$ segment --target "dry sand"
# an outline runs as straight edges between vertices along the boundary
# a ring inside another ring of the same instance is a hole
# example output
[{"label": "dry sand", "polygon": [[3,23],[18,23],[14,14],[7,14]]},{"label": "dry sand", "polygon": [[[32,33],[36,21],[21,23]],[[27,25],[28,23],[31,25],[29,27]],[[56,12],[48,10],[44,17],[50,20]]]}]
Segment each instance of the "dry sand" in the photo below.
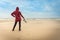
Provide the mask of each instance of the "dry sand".
[{"label": "dry sand", "polygon": [[4,20],[0,20],[0,40],[60,40],[60,19],[30,19],[32,20],[28,19],[27,22],[28,23],[24,23],[22,20],[22,25],[21,29],[23,30],[19,31],[18,30],[18,23],[15,29],[15,31],[12,31],[13,26],[14,24],[14,20],[6,19],[2,19]]}]

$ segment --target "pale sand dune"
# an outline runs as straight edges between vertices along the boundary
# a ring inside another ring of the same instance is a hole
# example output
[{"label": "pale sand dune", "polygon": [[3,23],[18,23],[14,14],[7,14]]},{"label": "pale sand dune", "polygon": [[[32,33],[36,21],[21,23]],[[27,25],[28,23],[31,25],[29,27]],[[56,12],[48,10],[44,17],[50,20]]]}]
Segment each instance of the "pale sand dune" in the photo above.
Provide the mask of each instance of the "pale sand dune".
[{"label": "pale sand dune", "polygon": [[18,30],[18,24],[16,27],[14,32],[11,31],[13,27],[14,23],[14,20],[9,20],[11,19],[7,20],[0,20],[0,40],[60,40],[60,20],[56,19],[58,20],[54,19],[46,19],[32,20],[27,20],[27,23],[24,23],[22,20],[22,25],[21,29],[23,30],[19,31]]}]

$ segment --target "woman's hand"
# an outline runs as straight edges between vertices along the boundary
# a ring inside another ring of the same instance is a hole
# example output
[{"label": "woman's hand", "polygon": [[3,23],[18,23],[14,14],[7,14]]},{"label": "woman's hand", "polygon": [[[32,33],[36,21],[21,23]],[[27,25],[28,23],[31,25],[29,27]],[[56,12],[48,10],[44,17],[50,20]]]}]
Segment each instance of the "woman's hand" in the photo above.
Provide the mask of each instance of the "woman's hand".
[{"label": "woman's hand", "polygon": [[26,21],[24,17],[23,21],[26,23],[28,22]]}]

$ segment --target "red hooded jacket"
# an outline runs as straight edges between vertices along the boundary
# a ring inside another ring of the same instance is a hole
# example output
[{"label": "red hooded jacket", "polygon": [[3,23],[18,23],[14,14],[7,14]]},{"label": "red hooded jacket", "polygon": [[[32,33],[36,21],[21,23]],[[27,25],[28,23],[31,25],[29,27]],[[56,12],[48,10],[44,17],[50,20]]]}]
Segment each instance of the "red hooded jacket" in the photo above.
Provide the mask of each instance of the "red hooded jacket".
[{"label": "red hooded jacket", "polygon": [[14,18],[15,16],[15,21],[21,21],[21,17],[25,18],[22,16],[22,15],[20,11],[15,11],[11,14]]}]

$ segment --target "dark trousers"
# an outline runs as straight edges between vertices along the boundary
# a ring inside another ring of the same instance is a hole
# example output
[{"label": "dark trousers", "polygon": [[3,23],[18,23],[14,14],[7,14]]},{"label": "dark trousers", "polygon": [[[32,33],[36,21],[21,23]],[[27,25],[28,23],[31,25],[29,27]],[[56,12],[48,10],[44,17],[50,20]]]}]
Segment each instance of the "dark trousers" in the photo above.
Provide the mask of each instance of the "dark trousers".
[{"label": "dark trousers", "polygon": [[16,26],[17,22],[19,22],[19,31],[21,31],[21,21],[15,21],[15,22],[14,26],[12,30],[13,32]]}]

